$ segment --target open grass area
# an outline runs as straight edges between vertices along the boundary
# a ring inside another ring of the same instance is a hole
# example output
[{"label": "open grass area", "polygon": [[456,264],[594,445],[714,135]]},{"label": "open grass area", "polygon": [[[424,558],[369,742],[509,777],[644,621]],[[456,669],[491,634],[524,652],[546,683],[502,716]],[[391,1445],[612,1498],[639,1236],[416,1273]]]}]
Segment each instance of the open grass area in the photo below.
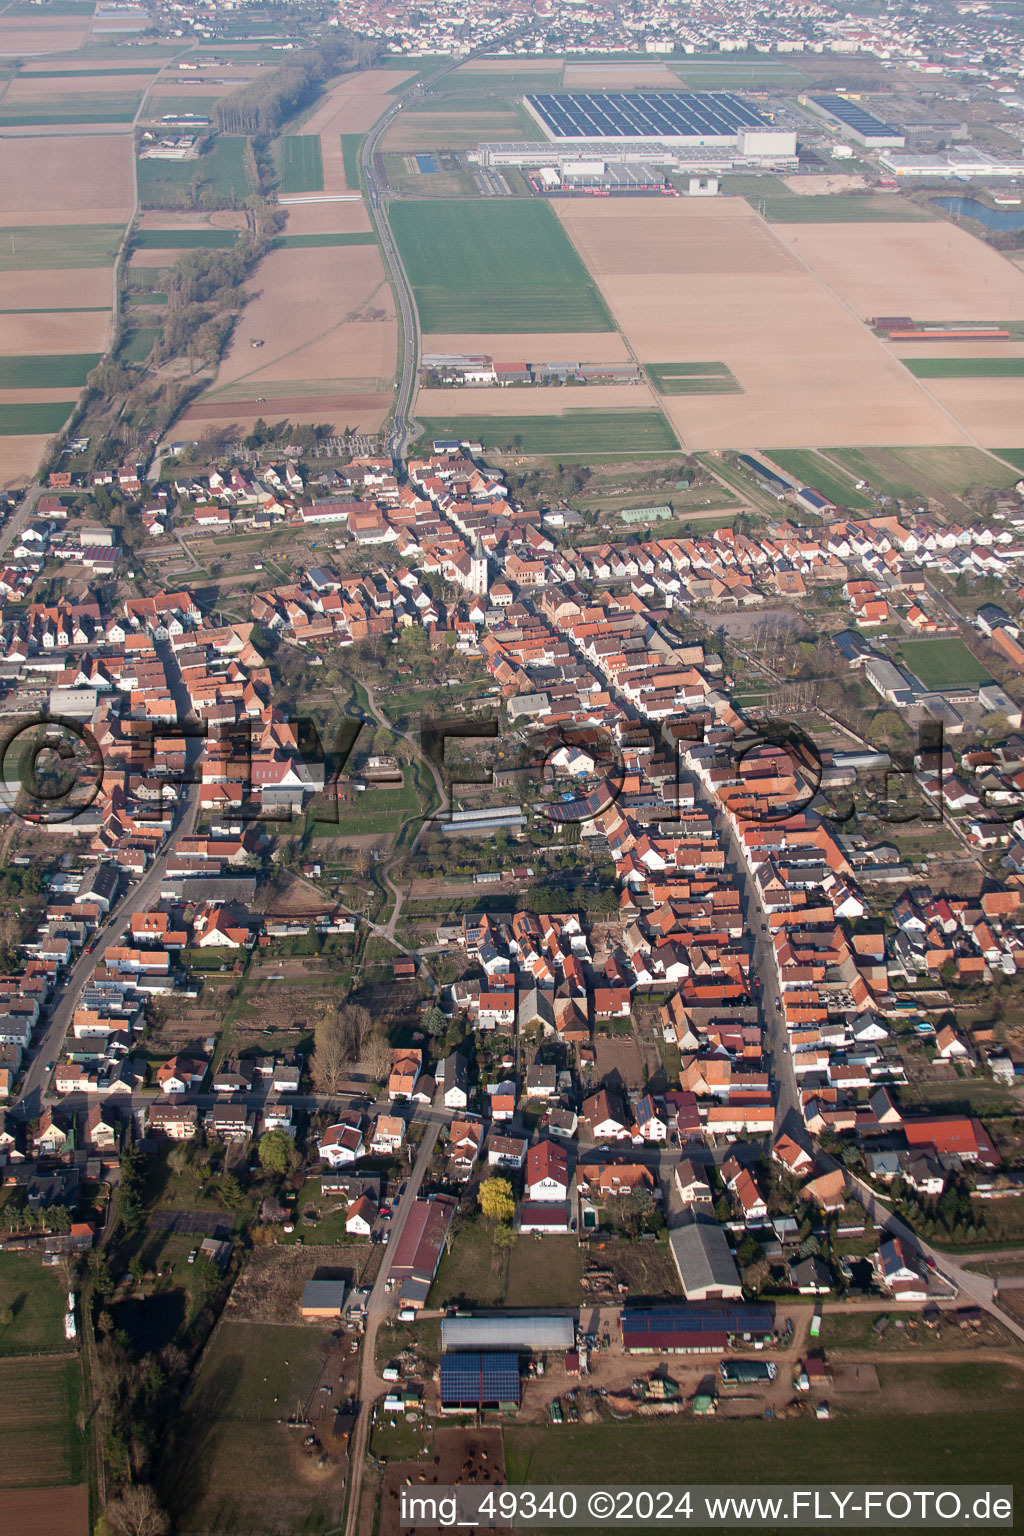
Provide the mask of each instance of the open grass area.
[{"label": "open grass area", "polygon": [[0,102],[0,128],[59,125],[115,123],[131,123],[141,101],[141,92],[129,93],[115,93],[63,95],[44,107],[27,107],[23,110],[4,110]]},{"label": "open grass area", "polygon": [[133,235],[132,243],[136,249],[156,249],[229,248],[236,244],[240,231],[208,228],[187,229],[175,228],[166,230],[152,229],[139,230]]},{"label": "open grass area", "polygon": [[601,298],[552,209],[540,202],[400,201],[391,210],[392,227],[413,289],[424,332],[534,332],[607,331],[615,328]]},{"label": "open grass area", "polygon": [[8,389],[27,388],[53,388],[84,385],[88,373],[99,362],[101,354],[96,353],[60,354],[37,356],[0,356],[0,388]]},{"label": "open grass area", "polygon": [[602,411],[577,409],[555,417],[458,417],[421,419],[426,440],[449,438],[479,442],[486,447],[537,454],[592,453],[615,453],[624,456],[658,452],[679,447],[671,426],[658,411]]},{"label": "open grass area", "polygon": [[30,268],[55,269],[106,266],[113,264],[123,233],[122,225],[117,224],[91,225],[15,226],[4,228],[0,242],[0,271],[16,271]]},{"label": "open grass area", "polygon": [[160,327],[135,327],[128,330],[117,355],[119,363],[143,363],[148,359],[154,345],[162,333]]},{"label": "open grass area", "polygon": [[277,142],[281,180],[281,191],[287,194],[321,191],[324,185],[320,137],[316,134],[286,135]]},{"label": "open grass area", "polygon": [[849,448],[827,449],[827,453],[857,479],[863,479],[878,493],[896,498],[959,495],[971,486],[1005,487],[1014,483],[1017,475],[996,458],[976,448],[936,447],[891,449],[883,448],[853,449]]},{"label": "open grass area", "polygon": [[959,378],[1015,378],[1024,376],[1024,357],[959,357],[953,356],[903,359],[904,364],[915,377],[928,379]]},{"label": "open grass area", "polygon": [[926,209],[895,195],[770,195],[766,197],[748,194],[748,199],[771,223],[805,223],[906,222],[930,219],[932,215]]},{"label": "open grass area", "polygon": [[455,1304],[479,1307],[505,1306],[512,1308],[579,1306],[581,1259],[578,1240],[574,1235],[520,1236],[510,1253],[494,1248],[491,1224],[481,1218],[463,1225],[449,1253],[443,1257],[430,1297],[431,1307]]},{"label": "open grass area", "polygon": [[364,135],[357,133],[344,133],[340,135],[341,141],[345,177],[348,187],[352,190],[359,188],[359,170],[360,152]]},{"label": "open grass area", "polygon": [[868,510],[873,504],[870,498],[856,488],[855,482],[812,450],[779,450],[765,449],[766,454],[782,471],[798,481],[801,486],[807,486],[832,500],[837,506],[853,510]]},{"label": "open grass area", "polygon": [[741,387],[729,368],[722,362],[693,362],[685,363],[644,364],[644,368],[654,384],[657,392],[663,396],[689,394],[731,394],[742,393]]},{"label": "open grass area", "polygon": [[61,1351],[67,1348],[63,1327],[66,1299],[59,1270],[44,1268],[35,1254],[10,1252],[0,1254],[0,1311],[10,1307],[14,1318],[8,1326],[0,1328],[0,1357],[36,1352]]},{"label": "open grass area", "polygon": [[333,232],[287,235],[276,237],[272,243],[273,249],[306,248],[320,248],[340,246],[369,245],[376,243],[376,235],[368,230],[358,232]]},{"label": "open grass area", "polygon": [[0,436],[41,435],[53,433],[59,430],[70,415],[74,405],[73,399],[64,401],[0,404]]},{"label": "open grass area", "polygon": [[142,159],[138,161],[139,192],[142,205],[149,209],[194,207],[196,194],[203,190],[213,195],[219,204],[226,206],[240,205],[252,190],[245,164],[245,137],[220,135],[214,141],[212,147],[197,159],[183,162]]},{"label": "open grass area", "polygon": [[1010,449],[1006,450],[992,450],[997,454],[999,458],[1005,461],[1020,473],[1024,475],[1024,449]]},{"label": "open grass area", "polygon": [[928,688],[941,689],[979,685],[989,680],[989,673],[976,659],[960,639],[953,637],[904,641],[901,648],[907,665]]},{"label": "open grass area", "polygon": [[78,1355],[62,1360],[8,1360],[0,1362],[0,1394],[4,1403],[4,1456],[0,1460],[0,1488],[6,1489],[73,1484],[83,1480],[85,1464],[85,1436],[79,1426],[82,1392],[81,1368]]}]

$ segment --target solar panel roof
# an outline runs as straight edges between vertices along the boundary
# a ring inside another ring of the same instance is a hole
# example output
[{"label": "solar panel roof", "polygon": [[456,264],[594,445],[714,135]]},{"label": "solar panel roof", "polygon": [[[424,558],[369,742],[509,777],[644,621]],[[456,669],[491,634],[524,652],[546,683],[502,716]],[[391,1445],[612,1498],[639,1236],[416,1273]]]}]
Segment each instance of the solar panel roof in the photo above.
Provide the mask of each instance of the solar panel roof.
[{"label": "solar panel roof", "polygon": [[890,137],[901,130],[879,119],[854,102],[840,96],[827,94],[813,97],[814,101],[847,126],[868,137],[877,136]]},{"label": "solar panel roof", "polygon": [[556,139],[586,137],[603,139],[637,137],[733,138],[742,129],[769,127],[765,119],[738,96],[729,92],[692,93],[679,91],[623,93],[619,92],[538,94],[526,96],[527,101]]},{"label": "solar panel roof", "polygon": [[743,1305],[732,1307],[707,1308],[698,1306],[677,1305],[639,1310],[625,1310],[622,1315],[622,1330],[636,1335],[681,1332],[699,1334],[712,1334],[730,1332],[769,1333],[772,1328],[772,1315],[769,1308]]},{"label": "solar panel roof", "polygon": [[520,1391],[518,1359],[516,1354],[495,1352],[443,1355],[441,1361],[440,1397],[443,1403],[468,1403],[519,1402]]}]

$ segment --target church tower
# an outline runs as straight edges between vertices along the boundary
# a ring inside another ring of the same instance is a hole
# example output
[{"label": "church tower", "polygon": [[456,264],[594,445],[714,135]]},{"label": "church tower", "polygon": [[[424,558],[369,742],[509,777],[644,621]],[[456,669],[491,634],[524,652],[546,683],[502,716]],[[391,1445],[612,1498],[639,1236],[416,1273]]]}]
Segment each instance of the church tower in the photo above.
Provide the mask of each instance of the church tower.
[{"label": "church tower", "polygon": [[487,558],[478,534],[475,540],[470,562],[469,590],[473,595],[486,596],[489,588],[489,571]]}]

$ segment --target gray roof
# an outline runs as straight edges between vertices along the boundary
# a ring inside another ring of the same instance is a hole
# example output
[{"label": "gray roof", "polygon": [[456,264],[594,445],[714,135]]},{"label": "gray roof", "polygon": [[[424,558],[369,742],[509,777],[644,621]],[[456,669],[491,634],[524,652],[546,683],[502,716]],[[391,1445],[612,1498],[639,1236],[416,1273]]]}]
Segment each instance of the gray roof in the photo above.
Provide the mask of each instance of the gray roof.
[{"label": "gray roof", "polygon": [[716,1223],[698,1219],[687,1222],[669,1232],[669,1241],[686,1297],[700,1297],[710,1291],[727,1292],[737,1296],[741,1294],[740,1277],[730,1251],[724,1230]]},{"label": "gray roof", "polygon": [[575,1329],[572,1317],[539,1315],[513,1316],[504,1314],[496,1316],[457,1317],[442,1319],[442,1351],[465,1350],[513,1349],[538,1353],[570,1350],[574,1347]]},{"label": "gray roof", "polygon": [[343,1281],[327,1280],[310,1280],[305,1285],[301,1304],[303,1308],[332,1309],[342,1310],[347,1292],[347,1287]]}]

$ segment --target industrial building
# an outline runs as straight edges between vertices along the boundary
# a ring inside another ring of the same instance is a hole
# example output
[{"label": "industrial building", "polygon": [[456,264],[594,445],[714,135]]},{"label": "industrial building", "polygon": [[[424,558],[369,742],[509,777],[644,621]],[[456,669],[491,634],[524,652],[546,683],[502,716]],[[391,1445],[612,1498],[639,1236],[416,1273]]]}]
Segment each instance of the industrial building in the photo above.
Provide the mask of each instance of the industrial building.
[{"label": "industrial building", "polygon": [[689,1353],[720,1352],[741,1341],[747,1343],[765,1342],[772,1337],[773,1315],[770,1307],[743,1303],[733,1305],[709,1306],[677,1304],[648,1308],[625,1308],[621,1315],[623,1347],[626,1353]]},{"label": "industrial building", "polygon": [[800,102],[812,111],[838,125],[846,135],[862,146],[870,148],[903,148],[906,141],[905,134],[899,127],[885,123],[863,108],[857,102],[836,94],[825,94],[798,98]]},{"label": "industrial building", "polygon": [[518,1356],[513,1353],[494,1353],[447,1354],[442,1356],[440,1378],[440,1407],[442,1413],[450,1413],[485,1410],[510,1410],[519,1408],[521,1397]]},{"label": "industrial building", "polygon": [[621,139],[508,142],[480,142],[473,157],[475,163],[491,168],[516,167],[527,172],[553,168],[561,177],[565,168],[578,164],[582,156],[605,163],[604,185],[612,193],[630,190],[628,172],[636,169],[639,176],[647,176],[655,166],[690,176],[715,175],[741,170],[793,172],[799,168],[795,133],[760,129],[725,141],[715,140],[702,143],[680,139]]},{"label": "industrial building", "polygon": [[954,180],[993,179],[1007,180],[1024,178],[1024,154],[999,155],[971,146],[955,146],[949,149],[932,153],[887,151],[879,156],[879,164],[897,177],[936,177]]},{"label": "industrial building", "polygon": [[598,141],[627,142],[634,148],[646,144],[653,148],[688,146],[738,148],[745,153],[795,152],[795,133],[775,130],[768,120],[733,92],[662,91],[629,93],[613,92],[541,94],[524,96],[525,106],[550,141],[588,151]]},{"label": "industrial building", "polygon": [[441,1324],[441,1344],[443,1353],[465,1351],[511,1351],[530,1354],[563,1353],[575,1347],[575,1325],[572,1316],[554,1316],[534,1314],[519,1316],[503,1313],[497,1315],[445,1318]]}]

